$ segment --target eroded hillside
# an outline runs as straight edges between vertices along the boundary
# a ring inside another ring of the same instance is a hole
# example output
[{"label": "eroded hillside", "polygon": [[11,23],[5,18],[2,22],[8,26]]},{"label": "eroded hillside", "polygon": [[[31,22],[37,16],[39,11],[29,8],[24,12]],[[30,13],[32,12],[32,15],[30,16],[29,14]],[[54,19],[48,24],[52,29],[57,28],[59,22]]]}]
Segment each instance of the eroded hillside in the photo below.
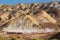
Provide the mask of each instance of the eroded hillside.
[{"label": "eroded hillside", "polygon": [[[59,28],[60,29],[60,2],[50,2],[50,3],[17,4],[18,5],[12,6],[12,5],[0,5],[0,31],[10,34],[9,33],[16,33],[19,34],[20,33],[26,34],[27,33],[30,36],[30,34],[38,33],[40,36],[43,36],[44,35],[45,37],[46,35],[50,35],[50,33],[53,34],[60,32]],[[35,35],[33,35],[33,38]],[[42,33],[41,35],[39,34]],[[37,34],[36,35],[37,36]],[[44,34],[43,33],[44,33]],[[48,33],[48,34],[47,34]],[[43,35],[42,34],[43,34]],[[26,36],[26,35],[25,35]],[[38,36],[39,37],[39,36]],[[25,40],[26,40],[26,39]]]}]

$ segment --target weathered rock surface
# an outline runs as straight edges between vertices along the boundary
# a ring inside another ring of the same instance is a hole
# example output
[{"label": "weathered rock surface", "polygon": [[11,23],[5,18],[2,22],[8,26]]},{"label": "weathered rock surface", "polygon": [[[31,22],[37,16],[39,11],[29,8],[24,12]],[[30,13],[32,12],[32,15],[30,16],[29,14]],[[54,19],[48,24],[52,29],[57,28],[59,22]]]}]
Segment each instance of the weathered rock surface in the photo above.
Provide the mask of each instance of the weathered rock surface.
[{"label": "weathered rock surface", "polygon": [[19,32],[24,33],[48,33],[53,32],[51,33],[60,32],[59,28],[60,30],[59,26],[60,28],[60,20],[59,22],[60,18],[60,2],[51,2],[49,3],[40,3],[26,4],[18,4],[14,6],[8,5],[0,5],[0,28],[1,26],[0,30],[5,32],[9,32],[7,33],[12,32],[21,33]]}]

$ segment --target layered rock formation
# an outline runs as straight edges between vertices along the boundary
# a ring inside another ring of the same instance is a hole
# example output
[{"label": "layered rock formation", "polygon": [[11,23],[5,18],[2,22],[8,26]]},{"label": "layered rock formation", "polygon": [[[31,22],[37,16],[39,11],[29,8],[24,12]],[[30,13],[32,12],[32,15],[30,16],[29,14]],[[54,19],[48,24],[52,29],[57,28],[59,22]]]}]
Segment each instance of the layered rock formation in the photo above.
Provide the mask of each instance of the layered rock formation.
[{"label": "layered rock formation", "polygon": [[51,2],[49,3],[40,3],[26,4],[18,4],[13,6],[11,5],[0,5],[0,31],[7,32],[8,33],[12,32],[17,33],[23,33],[23,34],[27,33],[31,34],[29,33],[55,33],[60,32],[59,28],[60,30],[59,26],[60,28],[60,10],[59,12],[60,8],[60,2]]}]

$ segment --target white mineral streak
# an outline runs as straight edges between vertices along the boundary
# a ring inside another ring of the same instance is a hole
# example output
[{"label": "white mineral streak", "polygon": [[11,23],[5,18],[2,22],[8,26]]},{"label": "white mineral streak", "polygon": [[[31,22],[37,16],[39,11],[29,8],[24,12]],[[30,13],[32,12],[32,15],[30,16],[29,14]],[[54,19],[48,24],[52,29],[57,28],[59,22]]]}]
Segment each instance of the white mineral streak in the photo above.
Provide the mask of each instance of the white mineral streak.
[{"label": "white mineral streak", "polygon": [[9,24],[9,26],[5,28],[2,29],[2,31],[6,32],[10,32],[23,33],[42,33],[53,32],[55,30],[53,29],[46,28],[44,29],[40,29],[37,27],[33,27],[33,25],[31,21],[29,20],[24,20],[24,17],[19,17],[21,18],[16,19],[13,23]]}]

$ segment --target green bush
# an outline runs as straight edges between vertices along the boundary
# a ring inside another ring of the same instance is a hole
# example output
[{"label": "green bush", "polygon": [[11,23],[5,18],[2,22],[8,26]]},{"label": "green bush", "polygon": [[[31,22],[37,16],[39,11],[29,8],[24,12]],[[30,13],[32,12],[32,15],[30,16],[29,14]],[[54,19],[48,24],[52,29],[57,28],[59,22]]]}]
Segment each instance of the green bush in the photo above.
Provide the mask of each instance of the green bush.
[{"label": "green bush", "polygon": [[15,38],[11,38],[11,40],[17,40]]}]

